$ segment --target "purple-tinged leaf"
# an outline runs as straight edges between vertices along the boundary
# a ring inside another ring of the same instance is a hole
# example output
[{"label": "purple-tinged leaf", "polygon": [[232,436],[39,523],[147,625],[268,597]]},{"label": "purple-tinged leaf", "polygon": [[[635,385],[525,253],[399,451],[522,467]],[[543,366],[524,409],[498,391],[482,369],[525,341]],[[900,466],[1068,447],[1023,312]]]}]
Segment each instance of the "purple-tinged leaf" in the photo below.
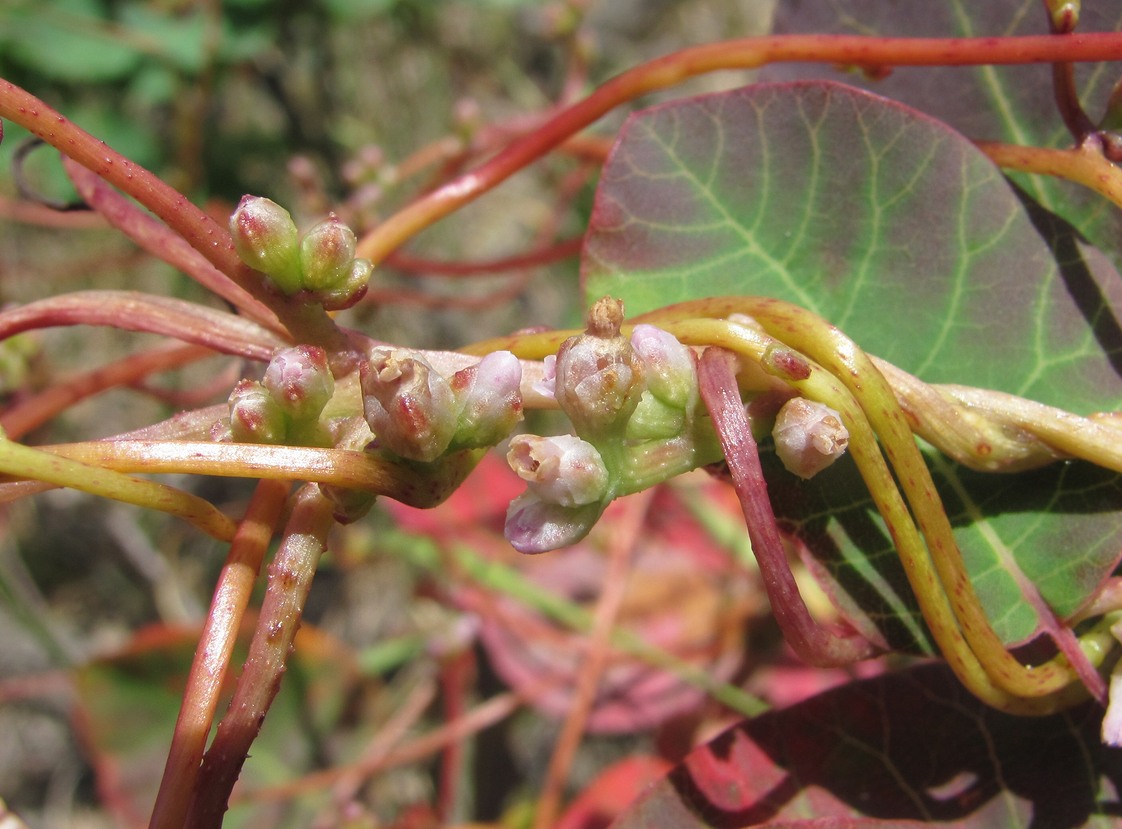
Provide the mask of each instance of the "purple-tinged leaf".
[{"label": "purple-tinged leaf", "polygon": [[[1024,145],[1067,147],[1074,142],[1058,112],[1052,93],[1051,67],[1044,65],[897,68],[885,77],[869,79],[850,72],[846,81],[902,102],[942,120],[972,139],[1004,141]],[[775,34],[832,32],[842,34],[931,37],[1040,35],[1048,31],[1048,15],[1041,0],[988,0],[984,3],[961,0],[922,4],[876,0],[782,0],[777,5],[774,23]],[[1082,235],[1099,245],[1119,264],[1117,240],[1122,223],[1122,210],[1080,186],[1047,177],[1012,175],[1028,196],[1077,226]],[[1075,77],[1081,103],[1093,121],[1100,118],[1117,77],[1116,64],[1076,64]],[[1077,33],[1122,30],[1122,6],[1115,2],[1082,3]],[[768,82],[825,78],[839,79],[838,71],[817,64],[773,64],[761,70],[760,79]]]},{"label": "purple-tinged leaf", "polygon": [[965,692],[944,665],[928,665],[842,686],[795,705],[748,720],[692,752],[614,825],[615,829],[699,829],[703,827],[940,826],[967,829],[1021,829],[1028,827],[1105,827],[1118,825],[1117,791],[1122,783],[1122,753],[1097,744],[1101,709],[1091,704],[1046,718],[1022,718],[990,710]]}]

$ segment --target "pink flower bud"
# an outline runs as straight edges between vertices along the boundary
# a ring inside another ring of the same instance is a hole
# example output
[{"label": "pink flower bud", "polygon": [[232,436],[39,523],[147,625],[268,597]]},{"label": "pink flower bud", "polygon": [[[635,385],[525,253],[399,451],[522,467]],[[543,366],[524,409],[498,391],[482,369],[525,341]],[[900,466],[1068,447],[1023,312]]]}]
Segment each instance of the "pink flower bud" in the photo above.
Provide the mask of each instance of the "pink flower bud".
[{"label": "pink flower bud", "polygon": [[360,378],[365,417],[380,446],[404,458],[426,462],[435,460],[447,449],[456,431],[458,410],[450,385],[424,358],[409,351],[387,347],[374,348],[368,361],[362,365]]},{"label": "pink flower bud", "polygon": [[300,290],[302,277],[299,256],[298,231],[288,211],[267,198],[245,195],[230,219],[229,226],[236,252],[245,264],[268,275],[283,293],[292,294]]},{"label": "pink flower bud", "polygon": [[334,392],[334,379],[328,366],[326,352],[318,346],[299,345],[277,353],[270,362],[263,378],[263,384],[286,414],[294,421],[301,422],[316,421]]},{"label": "pink flower bud", "polygon": [[507,458],[509,465],[529,485],[529,489],[544,501],[566,507],[575,507],[603,501],[608,494],[610,480],[608,472],[598,451],[593,445],[573,435],[542,437],[534,435],[518,435],[511,440]]},{"label": "pink flower bud", "polygon": [[587,333],[570,338],[563,343],[557,354],[555,397],[579,434],[592,438],[613,437],[626,426],[626,422],[638,403],[642,391],[641,376],[642,369],[629,341],[619,334],[623,317],[622,303],[609,297],[598,301],[589,312]]},{"label": "pink flower bud", "polygon": [[312,227],[305,235],[300,246],[300,258],[303,274],[303,288],[310,291],[318,291],[334,288],[350,276],[352,263],[355,257],[356,239],[352,230],[340,221],[337,216],[331,214],[329,218]]},{"label": "pink flower bud", "polygon": [[849,435],[836,411],[818,402],[796,397],[786,402],[779,412],[772,432],[778,457],[788,470],[803,478],[809,478],[829,466],[846,451]]},{"label": "pink flower bud", "polygon": [[668,332],[647,324],[638,324],[632,331],[631,344],[643,367],[643,377],[647,388],[655,398],[677,409],[691,408],[697,401],[698,385],[693,352]]},{"label": "pink flower bud", "polygon": [[475,365],[457,372],[452,379],[453,392],[462,405],[455,437],[453,443],[458,448],[492,446],[506,438],[522,418],[522,400],[520,390],[522,372],[521,363],[510,351],[489,353]]},{"label": "pink flower bud", "polygon": [[541,553],[571,545],[582,539],[588,533],[604,510],[599,504],[590,504],[582,507],[570,508],[543,501],[532,489],[512,501],[508,510],[504,530],[504,534],[513,547],[520,552],[530,554]]},{"label": "pink flower bud", "polygon": [[230,424],[231,437],[235,442],[246,443],[277,444],[283,443],[286,437],[287,423],[284,413],[267,389],[259,383],[251,380],[241,380],[235,386],[229,398]]}]

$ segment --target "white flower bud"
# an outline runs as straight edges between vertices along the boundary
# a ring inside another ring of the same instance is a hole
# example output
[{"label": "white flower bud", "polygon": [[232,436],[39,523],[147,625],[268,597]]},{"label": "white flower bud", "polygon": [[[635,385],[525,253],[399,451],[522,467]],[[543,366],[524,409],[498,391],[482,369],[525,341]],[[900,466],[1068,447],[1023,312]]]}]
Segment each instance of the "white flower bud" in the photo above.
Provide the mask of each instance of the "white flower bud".
[{"label": "white flower bud", "polygon": [[837,412],[821,403],[797,397],[786,402],[778,413],[772,434],[775,442],[776,452],[782,463],[790,472],[803,478],[809,478],[830,465],[846,451],[849,435]]}]

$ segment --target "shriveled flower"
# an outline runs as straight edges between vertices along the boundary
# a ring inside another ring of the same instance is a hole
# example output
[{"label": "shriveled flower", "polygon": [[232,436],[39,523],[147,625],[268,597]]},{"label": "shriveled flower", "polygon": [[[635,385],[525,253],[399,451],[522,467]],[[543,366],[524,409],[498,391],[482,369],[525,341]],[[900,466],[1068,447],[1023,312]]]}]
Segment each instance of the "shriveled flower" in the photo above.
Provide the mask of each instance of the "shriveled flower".
[{"label": "shriveled flower", "polygon": [[542,553],[574,544],[586,536],[603,512],[603,507],[598,503],[572,508],[542,500],[535,491],[529,490],[512,501],[508,509],[504,530],[505,537],[517,551],[528,554]]},{"label": "shriveled flower", "polygon": [[603,501],[608,493],[610,478],[599,452],[593,445],[573,435],[545,437],[533,435],[519,435],[511,440],[507,458],[509,465],[528,485],[529,489],[544,501],[566,507],[575,507]]},{"label": "shriveled flower", "polygon": [[307,422],[317,419],[334,393],[334,379],[328,365],[326,351],[319,346],[300,345],[278,352],[269,363],[262,382],[286,414],[294,421]]},{"label": "shriveled flower", "polygon": [[520,389],[522,370],[520,361],[508,350],[488,354],[477,363],[456,373],[451,380],[453,393],[461,405],[456,432],[452,442],[454,447],[465,448],[492,446],[506,438],[524,415]]},{"label": "shriveled flower", "polygon": [[788,470],[803,478],[809,478],[829,466],[847,450],[849,435],[837,412],[824,404],[799,397],[786,401],[779,412],[772,432],[778,457]]},{"label": "shriveled flower", "polygon": [[448,447],[457,430],[458,408],[449,382],[420,355],[407,350],[388,347],[374,348],[369,360],[361,366],[360,380],[365,418],[380,447],[408,459],[427,462],[437,459]]},{"label": "shriveled flower", "polygon": [[229,226],[236,252],[245,264],[268,275],[282,292],[291,295],[302,288],[302,275],[299,254],[298,230],[288,211],[268,198],[245,195],[230,219]]},{"label": "shriveled flower", "polygon": [[558,350],[556,365],[555,396],[559,405],[569,418],[578,434],[591,439],[618,437],[638,404],[642,391],[642,368],[629,340],[621,336],[620,329],[623,318],[622,302],[606,297],[597,302],[589,312],[587,333],[568,338]]}]

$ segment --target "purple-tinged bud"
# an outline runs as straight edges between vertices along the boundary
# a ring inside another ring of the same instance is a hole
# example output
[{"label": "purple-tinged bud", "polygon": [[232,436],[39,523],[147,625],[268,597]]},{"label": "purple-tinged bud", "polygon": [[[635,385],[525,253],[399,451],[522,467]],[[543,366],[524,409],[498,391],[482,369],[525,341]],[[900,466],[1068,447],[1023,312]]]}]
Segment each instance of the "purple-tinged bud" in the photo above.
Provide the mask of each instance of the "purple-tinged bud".
[{"label": "purple-tinged bud", "polygon": [[460,371],[453,376],[451,384],[454,394],[462,404],[453,445],[457,448],[471,448],[495,445],[507,437],[524,415],[520,390],[522,370],[520,361],[508,350],[487,354],[476,364]]},{"label": "purple-tinged bud", "polygon": [[590,504],[582,507],[570,508],[543,501],[534,491],[527,491],[512,501],[508,509],[504,530],[505,537],[517,551],[528,554],[542,553],[571,545],[585,537],[603,512],[603,508],[598,504]]},{"label": "purple-tinged bud", "polygon": [[230,431],[233,441],[241,443],[279,444],[286,440],[287,422],[283,412],[268,390],[260,383],[248,379],[237,382],[229,397]]},{"label": "purple-tinged bud", "polygon": [[803,478],[809,478],[829,466],[846,451],[849,435],[837,411],[818,402],[796,397],[786,402],[778,413],[772,433],[779,459],[789,471]]},{"label": "purple-tinged bud", "polygon": [[250,267],[267,274],[282,292],[291,295],[302,288],[302,279],[297,228],[289,212],[268,198],[247,195],[242,198],[229,223],[235,249],[242,261]]},{"label": "purple-tinged bud", "polygon": [[528,485],[529,489],[545,502],[571,508],[604,501],[608,493],[610,478],[599,452],[593,445],[573,435],[542,437],[534,435],[517,435],[511,441],[507,457],[509,465]]},{"label": "purple-tinged bud", "polygon": [[326,352],[320,346],[300,345],[278,352],[268,364],[262,383],[286,414],[295,422],[307,423],[317,419],[334,393],[334,379],[328,365]]},{"label": "purple-tinged bud", "polygon": [[437,459],[448,447],[456,431],[458,411],[451,386],[424,358],[407,350],[380,347],[373,350],[369,360],[361,366],[360,378],[365,418],[380,447],[408,459],[427,462]]},{"label": "purple-tinged bud", "polygon": [[333,288],[350,276],[351,265],[355,258],[356,241],[355,233],[332,213],[328,218],[308,230],[300,243],[300,259],[303,275],[303,288],[310,291],[317,291]]},{"label": "purple-tinged bud", "polygon": [[570,338],[563,343],[557,354],[555,397],[579,434],[592,438],[609,437],[622,430],[638,403],[642,390],[641,377],[642,369],[629,341],[620,335],[623,314],[622,303],[608,296],[597,302],[589,312],[587,333]]},{"label": "purple-tinged bud", "polygon": [[631,344],[643,367],[643,378],[647,388],[655,398],[675,408],[682,409],[692,408],[698,398],[698,385],[695,362],[692,351],[668,332],[648,324],[638,324],[632,331]]}]

